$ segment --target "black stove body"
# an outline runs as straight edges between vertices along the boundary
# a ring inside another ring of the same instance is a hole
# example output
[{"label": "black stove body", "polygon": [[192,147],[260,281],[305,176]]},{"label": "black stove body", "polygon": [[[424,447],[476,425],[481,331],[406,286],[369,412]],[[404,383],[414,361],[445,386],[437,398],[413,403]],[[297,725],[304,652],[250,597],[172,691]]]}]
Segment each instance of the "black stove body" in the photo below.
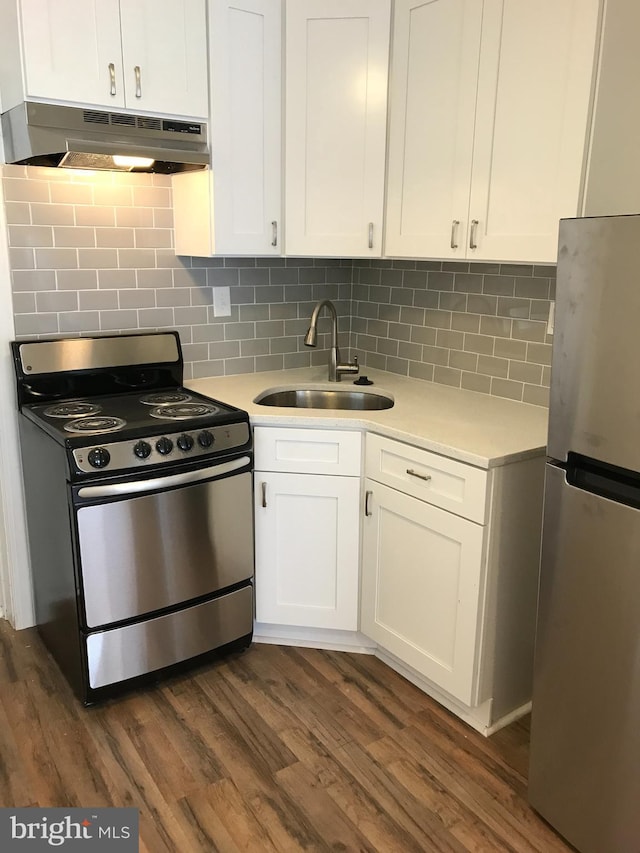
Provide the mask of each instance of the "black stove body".
[{"label": "black stove body", "polygon": [[251,643],[253,624],[253,592],[252,439],[247,413],[184,388],[181,345],[177,332],[12,342],[16,370],[22,455],[36,618],[41,636],[82,702],[89,704],[121,690],[228,651],[245,648]]}]

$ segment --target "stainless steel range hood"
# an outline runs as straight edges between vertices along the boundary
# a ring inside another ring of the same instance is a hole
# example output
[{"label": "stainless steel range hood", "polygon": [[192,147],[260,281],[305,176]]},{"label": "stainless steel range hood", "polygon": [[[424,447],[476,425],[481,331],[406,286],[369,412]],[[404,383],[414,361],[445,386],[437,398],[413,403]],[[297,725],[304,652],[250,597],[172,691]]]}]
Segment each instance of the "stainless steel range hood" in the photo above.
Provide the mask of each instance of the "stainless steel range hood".
[{"label": "stainless steel range hood", "polygon": [[[161,172],[169,174],[207,167],[210,161],[207,144],[207,123],[41,103],[25,102],[2,114],[2,130],[6,163],[74,168]],[[132,163],[131,158],[145,158]]]}]

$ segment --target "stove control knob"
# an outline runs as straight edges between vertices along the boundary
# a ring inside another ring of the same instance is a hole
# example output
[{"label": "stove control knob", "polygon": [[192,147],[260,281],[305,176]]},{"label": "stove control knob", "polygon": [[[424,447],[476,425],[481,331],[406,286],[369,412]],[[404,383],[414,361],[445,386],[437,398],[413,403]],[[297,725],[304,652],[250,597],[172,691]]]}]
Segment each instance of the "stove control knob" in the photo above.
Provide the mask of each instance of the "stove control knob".
[{"label": "stove control knob", "polygon": [[212,446],[214,442],[214,437],[212,433],[208,430],[203,430],[198,436],[198,444],[203,448],[208,448]]},{"label": "stove control knob", "polygon": [[89,464],[93,467],[99,469],[105,468],[108,464],[110,460],[110,453],[106,448],[98,447],[89,451],[88,456]]},{"label": "stove control knob", "polygon": [[150,444],[144,440],[140,440],[134,445],[133,450],[134,455],[140,459],[145,459],[149,457],[151,453],[152,449]]},{"label": "stove control knob", "polygon": [[194,444],[194,441],[192,436],[188,434],[183,434],[178,437],[177,441],[177,445],[179,449],[185,452],[191,450]]},{"label": "stove control knob", "polygon": [[173,442],[169,438],[162,436],[156,443],[156,448],[159,453],[163,455],[167,455],[172,451],[173,447]]}]

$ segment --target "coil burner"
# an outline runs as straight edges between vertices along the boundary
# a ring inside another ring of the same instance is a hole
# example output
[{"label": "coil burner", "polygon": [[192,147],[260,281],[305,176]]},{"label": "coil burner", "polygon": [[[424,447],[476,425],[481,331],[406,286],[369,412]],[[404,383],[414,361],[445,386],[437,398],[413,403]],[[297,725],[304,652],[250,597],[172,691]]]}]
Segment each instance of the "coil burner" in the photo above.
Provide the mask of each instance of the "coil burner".
[{"label": "coil burner", "polygon": [[167,405],[160,406],[150,411],[150,415],[155,418],[173,420],[185,420],[217,414],[221,410],[217,407],[210,404],[185,402],[177,404]]},{"label": "coil burner", "polygon": [[64,425],[64,430],[74,433],[90,434],[98,434],[115,432],[123,429],[126,425],[126,421],[120,418],[101,416],[92,417],[92,416],[82,418],[70,421]]},{"label": "coil burner", "polygon": [[101,411],[101,406],[91,403],[83,401],[68,401],[51,406],[44,410],[43,414],[48,417],[55,418],[79,418],[97,414]]},{"label": "coil burner", "polygon": [[146,405],[153,406],[161,406],[180,403],[188,401],[192,399],[191,395],[180,391],[168,391],[159,393],[149,394],[141,397],[140,402]]}]

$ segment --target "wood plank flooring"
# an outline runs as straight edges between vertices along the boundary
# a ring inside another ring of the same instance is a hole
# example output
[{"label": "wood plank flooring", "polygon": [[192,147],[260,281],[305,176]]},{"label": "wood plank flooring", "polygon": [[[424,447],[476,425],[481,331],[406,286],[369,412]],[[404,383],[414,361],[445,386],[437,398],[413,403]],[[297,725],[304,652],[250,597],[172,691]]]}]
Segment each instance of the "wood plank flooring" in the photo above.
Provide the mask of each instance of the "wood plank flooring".
[{"label": "wood plank flooring", "polygon": [[133,806],[140,809],[140,850],[152,853],[335,851],[373,851],[379,853],[460,853],[464,851],[560,853],[571,850],[527,805],[528,721],[519,721],[486,740],[376,659],[370,656],[254,644],[246,653],[87,710],[77,702],[33,630],[16,632],[0,621],[0,806]]}]

